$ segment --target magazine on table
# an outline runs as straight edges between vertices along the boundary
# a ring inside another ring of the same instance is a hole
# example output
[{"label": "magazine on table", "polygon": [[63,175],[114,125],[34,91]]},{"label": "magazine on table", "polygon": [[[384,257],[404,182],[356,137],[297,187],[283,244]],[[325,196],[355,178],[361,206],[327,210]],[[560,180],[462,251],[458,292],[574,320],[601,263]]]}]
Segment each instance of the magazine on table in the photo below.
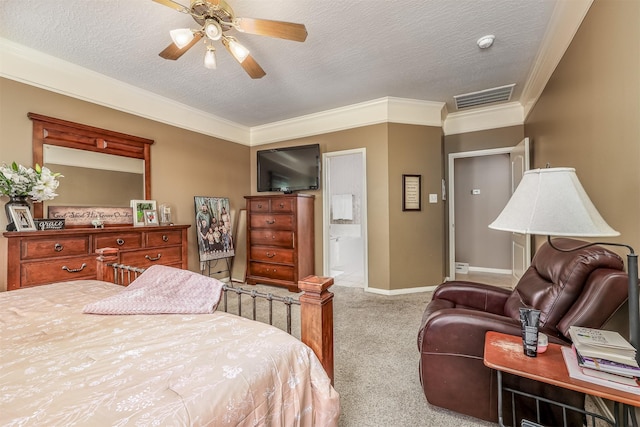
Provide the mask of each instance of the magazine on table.
[{"label": "magazine on table", "polygon": [[636,349],[625,339],[618,332],[581,327],[570,326],[569,333],[571,339],[578,353],[584,357],[603,359],[635,367],[639,367],[636,358]]},{"label": "magazine on table", "polygon": [[578,363],[575,352],[569,347],[563,346],[561,349],[562,353],[569,376],[572,378],[622,391],[638,395],[640,395],[640,385],[634,380],[635,385],[625,384],[619,382],[588,375],[584,373],[584,369],[579,366]]},{"label": "magazine on table", "polygon": [[583,355],[573,346],[577,356],[578,364],[582,367],[601,371],[619,375],[623,375],[629,377],[640,377],[640,367],[629,365],[616,362],[605,359],[588,357]]}]

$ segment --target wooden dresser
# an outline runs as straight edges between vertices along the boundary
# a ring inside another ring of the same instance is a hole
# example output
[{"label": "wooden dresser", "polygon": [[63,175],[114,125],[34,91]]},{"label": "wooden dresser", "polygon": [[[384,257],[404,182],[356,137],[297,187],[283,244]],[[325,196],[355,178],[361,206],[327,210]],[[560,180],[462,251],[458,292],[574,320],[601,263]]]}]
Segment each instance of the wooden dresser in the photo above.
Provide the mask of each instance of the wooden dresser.
[{"label": "wooden dresser", "polygon": [[247,206],[247,283],[252,284],[260,283],[287,287],[292,292],[298,292],[298,281],[314,273],[315,258],[314,253],[314,195],[292,194],[290,195],[246,196]]},{"label": "wooden dresser", "polygon": [[8,251],[7,290],[11,290],[61,281],[96,278],[96,249],[107,247],[119,248],[119,263],[140,267],[146,267],[156,264],[168,265],[184,269],[188,269],[187,242],[187,230],[191,225],[176,225],[171,226],[137,227],[130,226],[122,227],[111,227],[103,229],[83,228],[29,232],[7,232],[2,234],[8,240]]}]

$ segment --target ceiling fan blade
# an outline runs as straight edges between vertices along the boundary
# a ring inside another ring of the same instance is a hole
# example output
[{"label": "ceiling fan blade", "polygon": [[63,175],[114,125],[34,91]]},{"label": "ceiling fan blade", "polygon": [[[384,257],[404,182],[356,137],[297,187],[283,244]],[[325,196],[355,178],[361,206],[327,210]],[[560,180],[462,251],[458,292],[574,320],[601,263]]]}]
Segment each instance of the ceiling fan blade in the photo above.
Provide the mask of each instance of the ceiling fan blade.
[{"label": "ceiling fan blade", "polygon": [[259,79],[265,76],[266,73],[261,67],[253,58],[251,55],[248,55],[244,61],[240,64],[247,73],[252,79]]},{"label": "ceiling fan blade", "polygon": [[307,33],[306,27],[302,24],[288,22],[249,18],[237,18],[235,21],[236,27],[239,31],[251,34],[266,36],[284,39],[301,42],[306,41]]},{"label": "ceiling fan blade", "polygon": [[196,32],[198,33],[194,33],[194,38],[189,44],[182,48],[178,48],[173,42],[168,46],[159,54],[162,58],[170,60],[176,60],[179,58],[187,51],[199,41],[200,41],[203,36],[201,32]]},{"label": "ceiling fan blade", "polygon": [[158,3],[184,13],[189,13],[189,9],[185,6],[179,3],[175,2],[171,0],[152,0]]}]

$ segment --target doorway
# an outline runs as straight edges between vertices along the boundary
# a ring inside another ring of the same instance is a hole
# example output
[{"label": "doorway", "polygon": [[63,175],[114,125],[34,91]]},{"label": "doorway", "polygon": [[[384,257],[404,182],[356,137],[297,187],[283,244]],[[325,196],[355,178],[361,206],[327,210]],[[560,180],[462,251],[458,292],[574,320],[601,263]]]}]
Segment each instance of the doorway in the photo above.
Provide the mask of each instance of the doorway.
[{"label": "doorway", "polygon": [[324,275],[334,277],[334,284],[344,286],[364,288],[368,287],[367,270],[367,229],[366,220],[367,216],[366,189],[366,148],[327,153],[323,154],[324,185],[323,192],[323,245]]},{"label": "doorway", "polygon": [[509,234],[489,229],[488,225],[500,212],[510,198],[511,170],[509,160],[510,147],[455,153],[449,155],[449,220],[449,275],[452,280],[459,274],[467,275],[471,273],[496,274],[510,279],[511,273],[511,239]]}]

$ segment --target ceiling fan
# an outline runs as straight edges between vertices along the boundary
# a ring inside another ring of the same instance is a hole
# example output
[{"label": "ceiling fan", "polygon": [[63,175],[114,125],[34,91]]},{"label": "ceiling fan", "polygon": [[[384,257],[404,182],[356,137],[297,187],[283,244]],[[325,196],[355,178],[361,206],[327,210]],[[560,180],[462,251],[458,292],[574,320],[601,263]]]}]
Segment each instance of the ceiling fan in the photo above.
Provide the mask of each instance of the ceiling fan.
[{"label": "ceiling fan", "polygon": [[306,27],[302,24],[261,19],[236,17],[230,6],[223,0],[191,0],[189,8],[172,0],[152,0],[182,13],[191,15],[196,22],[200,25],[200,29],[195,30],[187,28],[171,30],[170,34],[173,42],[159,54],[163,59],[176,60],[203,38],[207,49],[204,58],[205,67],[215,69],[216,63],[214,42],[219,40],[229,52],[243,68],[251,78],[256,79],[263,77],[266,73],[250,54],[247,48],[240,44],[236,38],[227,34],[230,30],[235,30],[241,33],[260,35],[302,42],[306,40],[307,34]]}]

